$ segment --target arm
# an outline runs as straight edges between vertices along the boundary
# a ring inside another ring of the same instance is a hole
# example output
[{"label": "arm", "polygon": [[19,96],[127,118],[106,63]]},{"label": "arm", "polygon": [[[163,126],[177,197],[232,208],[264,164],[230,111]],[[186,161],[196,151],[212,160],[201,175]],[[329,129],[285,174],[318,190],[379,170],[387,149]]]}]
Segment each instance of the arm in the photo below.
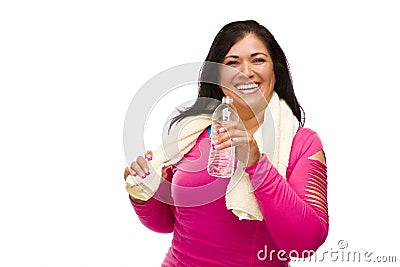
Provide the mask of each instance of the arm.
[{"label": "arm", "polygon": [[326,197],[327,187],[326,165],[322,156],[322,163],[317,156],[322,154],[322,145],[316,133],[313,132],[306,137],[300,140],[294,139],[291,154],[291,160],[294,162],[292,170],[288,168],[287,180],[279,174],[264,154],[259,162],[245,169],[248,173],[255,190],[254,193],[259,203],[266,224],[278,246],[288,252],[295,249],[299,254],[306,250],[315,250],[325,241],[328,231],[328,224],[327,201]]},{"label": "arm", "polygon": [[163,177],[166,178],[161,184],[154,196],[145,202],[135,199],[130,195],[130,200],[133,207],[140,220],[144,226],[153,231],[161,233],[171,233],[174,228],[174,223],[175,219],[173,211],[174,207],[166,203],[172,203],[170,196],[170,180],[172,176],[171,168],[163,168]]},{"label": "arm", "polygon": [[136,203],[131,198],[130,200],[135,211],[138,216],[141,223],[149,229],[156,232],[163,233],[171,233],[174,228],[174,217],[171,206],[156,199],[153,197],[147,201],[143,204]]}]

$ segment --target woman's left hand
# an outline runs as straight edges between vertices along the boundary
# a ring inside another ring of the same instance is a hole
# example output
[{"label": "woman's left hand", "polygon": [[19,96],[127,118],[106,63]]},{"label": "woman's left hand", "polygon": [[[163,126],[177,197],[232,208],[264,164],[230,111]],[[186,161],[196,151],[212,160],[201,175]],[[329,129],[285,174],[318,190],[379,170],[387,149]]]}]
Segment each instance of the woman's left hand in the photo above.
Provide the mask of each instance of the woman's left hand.
[{"label": "woman's left hand", "polygon": [[231,146],[235,146],[235,150],[236,158],[247,166],[250,166],[258,162],[261,156],[258,146],[251,133],[247,132],[244,126],[241,122],[231,122],[219,127],[217,133],[218,137],[217,141],[213,145],[214,149],[218,150],[227,148]]}]

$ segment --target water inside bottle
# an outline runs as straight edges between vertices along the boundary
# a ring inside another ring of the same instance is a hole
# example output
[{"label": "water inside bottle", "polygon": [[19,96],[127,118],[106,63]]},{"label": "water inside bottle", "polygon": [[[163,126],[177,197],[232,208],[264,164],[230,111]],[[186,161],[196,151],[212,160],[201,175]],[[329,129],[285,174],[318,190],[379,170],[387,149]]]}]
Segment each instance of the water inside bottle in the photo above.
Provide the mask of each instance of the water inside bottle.
[{"label": "water inside bottle", "polygon": [[[208,173],[213,176],[223,178],[229,178],[233,175],[234,169],[234,162],[233,160],[235,152],[235,147],[229,147],[221,150],[216,150],[211,148],[210,153],[208,167]],[[217,128],[216,123],[213,123],[211,134],[211,142],[214,144],[217,138],[217,132],[216,134]]]}]

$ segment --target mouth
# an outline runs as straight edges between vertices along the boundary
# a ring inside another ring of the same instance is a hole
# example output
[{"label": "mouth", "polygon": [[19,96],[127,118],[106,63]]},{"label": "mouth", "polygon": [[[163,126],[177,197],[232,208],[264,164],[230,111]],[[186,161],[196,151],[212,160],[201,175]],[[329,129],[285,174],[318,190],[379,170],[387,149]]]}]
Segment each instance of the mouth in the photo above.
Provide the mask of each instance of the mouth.
[{"label": "mouth", "polygon": [[235,87],[237,89],[243,94],[251,94],[257,92],[259,89],[260,84],[258,83],[249,83],[245,84],[241,83],[240,84],[236,84]]}]

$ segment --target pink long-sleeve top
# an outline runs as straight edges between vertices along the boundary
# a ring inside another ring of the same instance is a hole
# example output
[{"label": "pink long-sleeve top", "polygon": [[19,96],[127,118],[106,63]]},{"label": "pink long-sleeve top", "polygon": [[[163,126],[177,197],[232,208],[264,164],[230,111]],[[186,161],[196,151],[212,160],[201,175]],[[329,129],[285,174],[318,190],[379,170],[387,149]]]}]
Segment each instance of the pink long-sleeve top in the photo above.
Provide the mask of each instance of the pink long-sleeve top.
[{"label": "pink long-sleeve top", "polygon": [[210,148],[210,141],[207,130],[200,135],[195,145],[172,170],[169,178],[162,183],[155,196],[142,205],[131,201],[140,220],[147,228],[160,233],[173,233],[172,244],[162,264],[163,267],[180,266],[228,266],[232,267],[255,266],[289,266],[290,256],[302,255],[307,250],[316,250],[325,241],[328,231],[327,188],[327,171],[325,163],[308,158],[324,148],[316,132],[300,126],[293,140],[286,177],[282,177],[264,154],[259,162],[245,169],[255,189],[254,193],[264,217],[264,221],[240,220],[225,206],[225,194],[229,179],[218,178],[208,175],[206,167],[199,168],[199,164],[192,164],[196,169],[191,171],[188,162],[202,162],[206,165],[206,161]]}]

